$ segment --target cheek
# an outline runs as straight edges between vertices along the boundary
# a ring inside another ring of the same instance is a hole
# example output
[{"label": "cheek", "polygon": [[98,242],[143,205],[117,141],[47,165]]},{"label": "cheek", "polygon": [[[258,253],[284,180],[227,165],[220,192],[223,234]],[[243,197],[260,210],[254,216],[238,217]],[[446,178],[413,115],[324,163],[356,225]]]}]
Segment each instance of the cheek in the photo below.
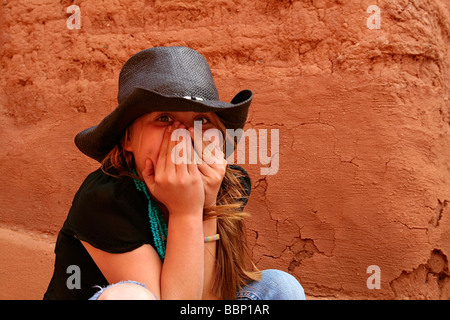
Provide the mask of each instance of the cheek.
[{"label": "cheek", "polygon": [[138,166],[141,167],[145,164],[146,159],[150,158],[154,164],[156,164],[161,146],[162,141],[164,133],[164,128],[159,127],[155,127],[150,129],[143,133],[142,139],[139,144],[135,149],[134,155]]},{"label": "cheek", "polygon": [[151,143],[150,150],[151,148],[150,155],[149,155],[154,163],[156,163],[157,159],[158,159],[163,139],[164,135],[164,129],[162,129],[162,130],[159,128],[153,132],[153,137],[151,141]]}]

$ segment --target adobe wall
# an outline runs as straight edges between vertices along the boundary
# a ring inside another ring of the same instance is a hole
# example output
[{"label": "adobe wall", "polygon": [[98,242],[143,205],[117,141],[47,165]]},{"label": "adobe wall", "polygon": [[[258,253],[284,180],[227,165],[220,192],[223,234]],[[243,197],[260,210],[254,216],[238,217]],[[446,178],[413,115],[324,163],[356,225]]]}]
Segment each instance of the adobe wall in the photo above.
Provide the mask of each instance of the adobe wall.
[{"label": "adobe wall", "polygon": [[[255,96],[246,128],[279,130],[279,169],[275,175],[261,175],[261,163],[244,165],[253,179],[252,197],[247,208],[252,215],[248,223],[248,237],[254,260],[260,268],[278,268],[294,274],[301,282],[309,298],[391,299],[396,298],[450,298],[448,259],[450,252],[450,51],[450,5],[447,0],[293,1],[194,0],[190,1],[116,1],[18,0],[0,2],[0,156],[0,224],[55,236],[64,220],[75,192],[87,174],[97,168],[97,163],[81,154],[72,142],[76,133],[97,123],[116,106],[117,80],[121,65],[133,54],[147,47],[175,45],[189,46],[201,52],[209,60],[222,100],[229,100],[241,89],[253,89]],[[81,29],[69,29],[66,21],[73,15],[65,10],[72,4],[80,6]],[[373,280],[370,265],[379,269],[380,287],[370,289]],[[378,6],[381,20],[372,19],[376,13],[366,10],[372,5]]]}]

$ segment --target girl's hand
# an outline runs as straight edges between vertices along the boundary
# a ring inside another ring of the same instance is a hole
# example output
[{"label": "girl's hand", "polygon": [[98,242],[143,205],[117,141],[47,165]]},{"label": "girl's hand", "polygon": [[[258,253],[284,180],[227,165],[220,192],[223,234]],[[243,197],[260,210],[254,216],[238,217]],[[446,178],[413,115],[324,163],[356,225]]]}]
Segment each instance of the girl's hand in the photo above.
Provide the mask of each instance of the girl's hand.
[{"label": "girl's hand", "polygon": [[[172,141],[172,127],[165,132],[156,164],[147,159],[145,168],[142,173],[144,179],[152,195],[165,205],[169,213],[169,217],[165,259],[161,269],[160,279],[161,287],[161,299],[185,299],[190,300],[202,298],[204,278],[204,252],[203,207],[205,194],[201,174],[193,159],[194,151],[189,133],[180,126],[182,141]],[[175,155],[176,160],[185,160],[174,163],[171,154]]]},{"label": "girl's hand", "polygon": [[[193,146],[189,134],[181,134],[183,142],[172,141],[171,136],[174,129],[173,126],[169,126],[165,131],[156,165],[149,159],[146,160],[145,168],[142,172],[143,178],[152,195],[159,201],[165,205],[168,210],[170,215],[202,213],[205,199],[205,193],[202,180],[202,175],[193,160],[194,154]],[[172,159],[172,151],[185,159],[179,163],[174,163]],[[187,160],[190,155],[190,161]]]},{"label": "girl's hand", "polygon": [[[201,176],[203,182],[205,197],[203,208],[209,208],[215,206],[217,201],[217,196],[224,177],[225,176],[227,163],[218,141],[206,142],[202,140],[202,156],[197,153],[198,148],[194,148],[195,152],[196,160]],[[194,135],[194,128],[188,128],[193,140]],[[199,143],[201,141],[194,141],[194,147],[195,147],[195,143]]]}]

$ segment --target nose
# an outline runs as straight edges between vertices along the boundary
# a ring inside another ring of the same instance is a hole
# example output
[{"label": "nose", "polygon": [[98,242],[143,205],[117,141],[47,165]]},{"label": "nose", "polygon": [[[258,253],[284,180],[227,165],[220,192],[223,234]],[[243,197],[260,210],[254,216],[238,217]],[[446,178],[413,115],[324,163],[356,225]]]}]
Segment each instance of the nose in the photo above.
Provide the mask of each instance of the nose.
[{"label": "nose", "polygon": [[195,115],[197,114],[193,112],[180,112],[175,114],[174,115],[174,123],[175,127],[177,125],[179,126],[177,127],[184,126],[183,128],[189,128],[194,126],[194,122],[196,118]]},{"label": "nose", "polygon": [[177,128],[186,129],[188,126],[184,123],[180,121],[176,120],[173,124],[174,128]]},{"label": "nose", "polygon": [[[176,120],[175,120],[173,124],[175,128],[182,128],[187,129],[192,127],[193,129],[195,123],[193,119],[180,120],[178,119]],[[200,123],[202,122],[200,121],[196,121]]]}]

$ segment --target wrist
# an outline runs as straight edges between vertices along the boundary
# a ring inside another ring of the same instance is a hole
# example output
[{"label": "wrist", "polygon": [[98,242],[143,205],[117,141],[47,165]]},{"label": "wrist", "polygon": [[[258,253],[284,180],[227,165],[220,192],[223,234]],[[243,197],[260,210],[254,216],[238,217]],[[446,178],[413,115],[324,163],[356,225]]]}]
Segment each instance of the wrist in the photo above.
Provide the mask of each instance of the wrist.
[{"label": "wrist", "polygon": [[212,218],[207,218],[204,220],[203,221],[203,233],[205,237],[210,236],[217,234],[217,218],[215,217],[210,217]]},{"label": "wrist", "polygon": [[215,199],[213,200],[205,200],[205,202],[203,208],[206,209],[214,208],[216,206],[217,200]]},{"label": "wrist", "polygon": [[199,207],[198,208],[185,206],[187,207],[181,208],[168,208],[169,217],[184,217],[187,219],[191,218],[196,219],[202,219],[203,213],[203,209]]},{"label": "wrist", "polygon": [[168,227],[168,238],[174,239],[174,235],[176,235],[186,243],[186,241],[196,239],[203,239],[204,236],[203,231],[202,219],[197,217],[180,214],[181,215],[175,215],[169,216]]}]

